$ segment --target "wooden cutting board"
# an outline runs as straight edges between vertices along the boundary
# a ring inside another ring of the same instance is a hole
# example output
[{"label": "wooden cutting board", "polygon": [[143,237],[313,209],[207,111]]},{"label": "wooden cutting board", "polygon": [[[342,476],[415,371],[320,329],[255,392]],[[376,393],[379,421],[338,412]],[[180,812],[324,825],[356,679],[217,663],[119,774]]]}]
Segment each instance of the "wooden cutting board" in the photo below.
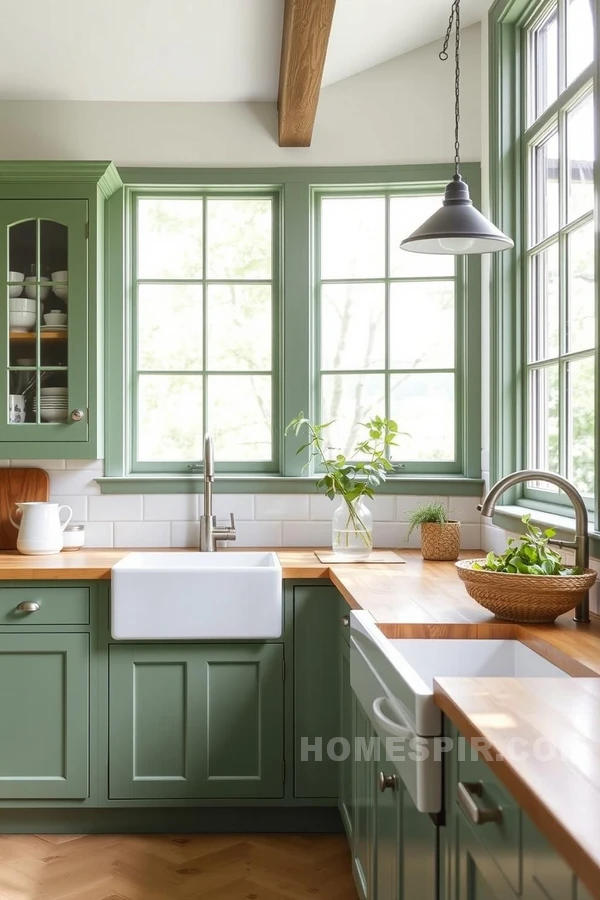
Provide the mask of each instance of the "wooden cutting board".
[{"label": "wooden cutting board", "polygon": [[48,473],[44,470],[37,468],[18,468],[0,468],[0,550],[15,550],[18,534],[17,530],[10,521],[9,514],[15,518],[16,510],[15,502],[40,501],[48,501],[50,490]]}]

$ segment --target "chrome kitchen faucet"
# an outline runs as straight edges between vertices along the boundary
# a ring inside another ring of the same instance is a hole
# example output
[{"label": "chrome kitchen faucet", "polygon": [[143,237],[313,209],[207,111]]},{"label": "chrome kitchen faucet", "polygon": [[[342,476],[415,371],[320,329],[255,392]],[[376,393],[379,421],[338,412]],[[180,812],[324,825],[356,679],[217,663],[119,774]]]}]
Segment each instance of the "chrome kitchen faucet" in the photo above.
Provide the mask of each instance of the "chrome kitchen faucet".
[{"label": "chrome kitchen faucet", "polygon": [[212,438],[209,433],[204,435],[204,507],[203,514],[200,518],[200,535],[199,548],[200,552],[213,552],[217,550],[217,540],[235,541],[236,537],[234,514],[230,512],[230,526],[218,526],[212,508],[212,502],[213,484],[215,480],[214,461],[214,447]]}]

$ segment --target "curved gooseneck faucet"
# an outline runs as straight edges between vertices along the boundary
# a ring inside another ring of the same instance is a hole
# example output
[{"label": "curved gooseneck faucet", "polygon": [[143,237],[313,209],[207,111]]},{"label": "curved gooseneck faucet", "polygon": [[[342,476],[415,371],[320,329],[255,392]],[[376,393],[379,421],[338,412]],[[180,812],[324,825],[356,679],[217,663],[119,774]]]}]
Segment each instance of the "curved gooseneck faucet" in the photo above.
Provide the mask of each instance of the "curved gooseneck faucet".
[{"label": "curved gooseneck faucet", "polygon": [[[575,549],[575,557],[576,565],[582,568],[589,568],[588,512],[584,500],[578,489],[562,476],[542,470],[527,469],[507,475],[495,484],[489,491],[478,508],[484,517],[492,517],[499,497],[508,489],[520,483],[531,481],[544,481],[558,486],[568,496],[575,510],[575,533],[574,540],[570,541],[551,540],[550,543],[560,547]],[[589,623],[589,594],[587,594],[580,604],[576,607],[574,621],[580,623]]]}]

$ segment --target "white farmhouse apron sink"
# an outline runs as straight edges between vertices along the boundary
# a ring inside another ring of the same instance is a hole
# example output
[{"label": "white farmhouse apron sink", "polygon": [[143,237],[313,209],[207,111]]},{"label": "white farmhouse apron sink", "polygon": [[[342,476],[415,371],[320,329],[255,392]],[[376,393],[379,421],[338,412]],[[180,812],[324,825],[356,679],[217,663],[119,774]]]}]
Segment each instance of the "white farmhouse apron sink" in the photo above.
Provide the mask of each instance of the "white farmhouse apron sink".
[{"label": "white farmhouse apron sink", "polygon": [[176,553],[158,552],[137,552],[129,554],[113,566],[111,578],[111,633],[115,640],[183,640],[276,639],[282,635],[282,574],[279,559],[274,552],[257,552]]}]

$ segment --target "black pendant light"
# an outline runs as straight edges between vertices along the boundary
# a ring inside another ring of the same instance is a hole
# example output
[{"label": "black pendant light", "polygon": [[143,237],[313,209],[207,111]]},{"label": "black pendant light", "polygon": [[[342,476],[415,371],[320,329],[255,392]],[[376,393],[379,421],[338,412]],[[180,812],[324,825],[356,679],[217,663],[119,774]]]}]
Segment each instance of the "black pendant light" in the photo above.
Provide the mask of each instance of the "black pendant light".
[{"label": "black pendant light", "polygon": [[449,58],[447,52],[453,25],[456,32],[455,51],[455,173],[452,180],[446,187],[442,207],[437,211],[400,244],[401,248],[408,251],[433,254],[480,254],[505,250],[514,247],[513,241],[495,226],[480,212],[474,207],[470,198],[468,186],[460,177],[460,148],[459,133],[460,111],[460,0],[454,0],[442,51],[438,56],[443,62]]}]

